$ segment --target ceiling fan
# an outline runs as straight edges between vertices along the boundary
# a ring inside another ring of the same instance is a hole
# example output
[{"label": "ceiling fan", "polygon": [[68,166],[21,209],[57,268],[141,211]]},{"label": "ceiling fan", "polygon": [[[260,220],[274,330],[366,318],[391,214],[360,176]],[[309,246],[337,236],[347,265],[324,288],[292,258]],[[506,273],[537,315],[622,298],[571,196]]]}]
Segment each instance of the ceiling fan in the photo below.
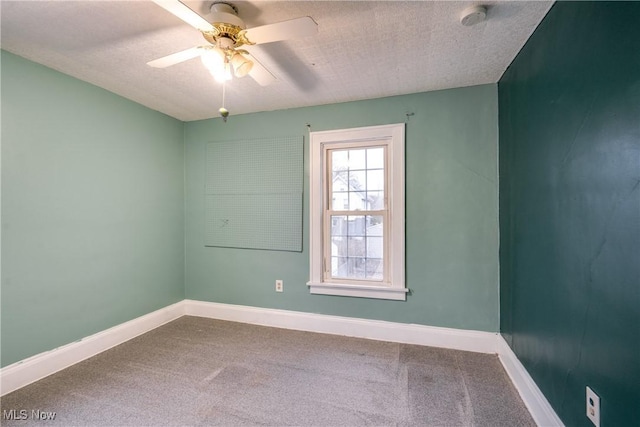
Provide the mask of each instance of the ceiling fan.
[{"label": "ceiling fan", "polygon": [[317,23],[309,16],[247,29],[245,24],[238,14],[238,10],[233,4],[222,1],[216,1],[210,6],[211,13],[209,22],[178,0],[152,0],[157,4],[195,28],[200,31],[209,44],[188,49],[148,62],[149,67],[163,68],[200,56],[202,61],[205,66],[217,80],[221,82],[232,79],[232,70],[236,77],[250,76],[261,85],[265,86],[275,81],[275,77],[250,54],[246,47],[256,45],[312,35],[317,33]]}]

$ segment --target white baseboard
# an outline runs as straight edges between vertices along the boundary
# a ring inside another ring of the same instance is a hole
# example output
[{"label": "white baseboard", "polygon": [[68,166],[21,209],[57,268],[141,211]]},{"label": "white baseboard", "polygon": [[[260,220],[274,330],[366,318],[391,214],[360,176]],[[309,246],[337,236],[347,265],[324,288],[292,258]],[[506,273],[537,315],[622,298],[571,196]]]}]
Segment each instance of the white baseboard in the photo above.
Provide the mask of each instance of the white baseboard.
[{"label": "white baseboard", "polygon": [[185,300],[185,314],[195,316],[267,326],[305,331],[331,334],[401,343],[438,347],[486,353],[497,353],[497,334],[488,332],[465,330],[381,321],[302,312],[235,305],[189,300]]},{"label": "white baseboard", "polygon": [[100,332],[72,343],[63,346],[28,358],[5,367],[0,370],[0,395],[4,395],[34,382],[131,339],[184,315],[184,300],[177,303]]},{"label": "white baseboard", "polygon": [[537,425],[543,427],[560,426],[564,425],[527,371],[502,336],[498,334],[498,343],[499,347],[498,352],[499,358],[504,368],[528,409]]},{"label": "white baseboard", "polygon": [[189,300],[185,300],[85,338],[79,341],[42,353],[0,369],[0,396],[11,392],[129,340],[184,315],[188,315],[288,329],[331,334],[401,343],[439,347],[484,353],[497,354],[503,366],[538,426],[563,426],[562,422],[526,370],[501,335],[496,333],[426,326],[292,311]]}]

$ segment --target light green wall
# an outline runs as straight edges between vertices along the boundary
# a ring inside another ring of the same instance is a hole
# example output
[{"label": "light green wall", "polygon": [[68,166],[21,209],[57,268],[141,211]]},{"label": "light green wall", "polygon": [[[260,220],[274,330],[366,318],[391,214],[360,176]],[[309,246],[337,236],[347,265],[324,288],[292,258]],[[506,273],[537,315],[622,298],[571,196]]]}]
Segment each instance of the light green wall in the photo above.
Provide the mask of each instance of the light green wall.
[{"label": "light green wall", "polygon": [[[217,119],[185,124],[103,90],[2,51],[1,62],[2,94],[1,175],[2,179],[1,324],[2,366],[74,341],[186,298],[437,326],[490,331],[498,331],[497,96],[495,84],[366,101],[236,116],[232,115],[226,124]],[[204,248],[204,150],[208,141],[276,136],[305,135],[305,189],[308,189],[308,122],[314,131],[394,123],[407,121],[407,207],[407,283],[412,293],[405,302],[311,295],[308,291],[308,193],[304,200],[304,240],[302,253],[212,248]],[[274,279],[285,280],[285,293],[274,293]]]},{"label": "light green wall", "polygon": [[[411,323],[498,332],[499,320],[497,177],[497,85],[480,86],[348,103],[235,116],[230,98],[231,116],[226,124],[217,119],[186,123],[185,127],[186,183],[186,297],[190,299]],[[308,122],[315,131],[395,123],[406,121],[406,268],[407,286],[413,291],[406,302],[386,301],[356,298],[310,295],[306,285],[309,269],[308,238],[309,222],[307,193],[304,200],[304,240],[302,253],[203,247],[204,215],[205,147],[209,141],[296,135],[305,135],[305,189],[308,189]],[[274,293],[275,279],[284,279],[285,293]]]},{"label": "light green wall", "polygon": [[184,299],[184,174],[183,123],[108,92],[2,51],[1,61],[2,153],[2,236],[1,361],[3,366],[95,333]]}]

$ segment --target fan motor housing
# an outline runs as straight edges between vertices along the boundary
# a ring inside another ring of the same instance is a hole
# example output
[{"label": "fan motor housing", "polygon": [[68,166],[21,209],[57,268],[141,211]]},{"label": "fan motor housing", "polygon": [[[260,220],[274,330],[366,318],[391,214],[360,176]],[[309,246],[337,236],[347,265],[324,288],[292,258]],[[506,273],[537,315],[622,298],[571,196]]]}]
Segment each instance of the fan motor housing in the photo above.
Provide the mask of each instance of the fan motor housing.
[{"label": "fan motor housing", "polygon": [[241,35],[242,31],[246,29],[244,21],[237,16],[237,8],[232,4],[224,2],[215,2],[210,6],[211,13],[208,18],[214,28],[210,31],[206,31],[202,32],[205,39],[210,43],[216,45],[220,44],[219,41],[226,46],[218,46],[220,47],[231,47],[228,41],[223,41],[225,38],[233,41],[233,45],[239,46],[243,44],[250,44]]}]

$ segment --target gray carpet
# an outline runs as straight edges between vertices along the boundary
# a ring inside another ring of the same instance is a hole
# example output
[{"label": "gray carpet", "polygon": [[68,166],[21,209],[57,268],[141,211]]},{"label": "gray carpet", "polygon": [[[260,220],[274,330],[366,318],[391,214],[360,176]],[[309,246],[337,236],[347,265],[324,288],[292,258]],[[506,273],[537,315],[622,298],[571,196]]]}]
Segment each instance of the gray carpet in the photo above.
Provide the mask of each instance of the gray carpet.
[{"label": "gray carpet", "polygon": [[[483,354],[279,329],[185,316],[139,337],[3,397],[0,403],[3,414],[2,426],[59,425],[70,426],[111,425],[151,426],[170,425],[290,425],[347,426],[368,425],[465,426],[535,426],[533,421],[495,355]],[[40,421],[31,417],[37,411],[57,413],[54,420]],[[25,420],[8,420],[12,409],[15,419],[27,414]]]}]

